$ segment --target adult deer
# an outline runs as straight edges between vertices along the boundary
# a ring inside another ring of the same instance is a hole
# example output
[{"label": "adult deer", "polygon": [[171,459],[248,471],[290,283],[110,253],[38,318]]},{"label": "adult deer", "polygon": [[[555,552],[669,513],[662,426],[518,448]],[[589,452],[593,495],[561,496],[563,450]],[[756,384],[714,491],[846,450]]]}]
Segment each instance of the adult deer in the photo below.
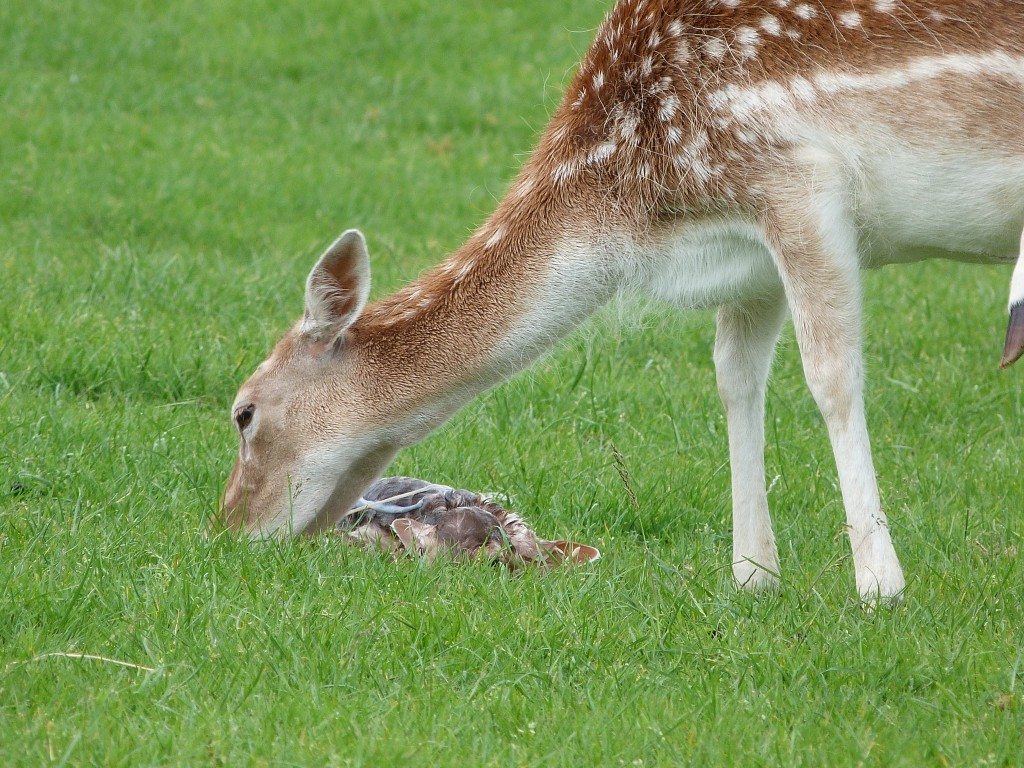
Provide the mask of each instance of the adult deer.
[{"label": "adult deer", "polygon": [[[242,445],[223,500],[228,524],[258,535],[324,531],[382,473],[399,449],[423,438],[474,396],[523,368],[627,285],[683,307],[719,306],[714,360],[727,417],[732,469],[734,576],[746,588],[774,583],[780,570],[764,483],[764,397],[774,346],[787,313],[792,317],[809,387],[825,419],[837,464],[859,590],[863,596],[895,596],[905,584],[880,502],[863,405],[860,268],[937,256],[980,262],[1011,262],[1019,255],[1024,216],[1024,4],[1019,0],[829,0],[622,0],[607,17],[538,145],[492,216],[455,254],[396,294],[366,307],[370,272],[364,237],[351,229],[326,250],[307,278],[304,315],[241,388],[232,410]],[[1012,281],[1010,325],[1002,362],[1007,366],[1024,353],[1024,263],[1020,259]]]}]

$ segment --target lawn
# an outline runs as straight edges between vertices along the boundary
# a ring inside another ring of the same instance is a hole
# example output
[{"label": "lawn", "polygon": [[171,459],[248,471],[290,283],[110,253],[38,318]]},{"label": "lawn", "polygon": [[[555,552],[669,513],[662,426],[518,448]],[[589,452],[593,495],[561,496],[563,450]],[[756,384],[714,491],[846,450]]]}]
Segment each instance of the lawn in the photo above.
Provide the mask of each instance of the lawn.
[{"label": "lawn", "polygon": [[5,0],[0,12],[0,765],[637,766],[670,765],[1019,765],[1024,759],[1024,475],[1021,471],[1024,370],[998,372],[1009,270],[932,263],[867,275],[869,411],[883,495],[910,586],[901,606],[869,613],[856,600],[833,461],[820,418],[804,385],[791,332],[785,336],[770,392],[768,471],[784,576],[782,592],[752,597],[731,587],[727,446],[711,361],[712,316],[627,307],[601,316],[530,371],[476,401],[428,441],[399,455],[395,471],[511,495],[543,536],[574,536],[603,549],[595,566],[512,576],[482,564],[399,562],[348,548],[330,537],[264,545],[201,534],[237,449],[227,412],[237,387],[301,310],[303,280],[316,255],[339,231],[358,225],[370,239],[377,297],[396,288],[452,249],[490,212],[547,118],[608,3],[604,0],[437,3],[429,0],[266,2]]}]

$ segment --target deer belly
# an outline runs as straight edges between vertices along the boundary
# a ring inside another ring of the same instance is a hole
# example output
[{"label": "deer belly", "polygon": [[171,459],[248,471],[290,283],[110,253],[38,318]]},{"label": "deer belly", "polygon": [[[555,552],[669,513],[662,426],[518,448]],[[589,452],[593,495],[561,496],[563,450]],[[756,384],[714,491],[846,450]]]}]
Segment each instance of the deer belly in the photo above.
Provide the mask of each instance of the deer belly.
[{"label": "deer belly", "polygon": [[954,153],[937,148],[927,151],[895,144],[880,152],[865,153],[865,159],[858,163],[858,190],[856,210],[861,236],[862,257],[866,266],[941,257],[965,261],[995,262],[1015,259],[1024,225],[1024,157],[998,157],[967,153]]},{"label": "deer belly", "polygon": [[647,272],[647,290],[656,297],[686,309],[705,308],[773,291],[779,286],[780,280],[769,251],[757,229],[749,224],[741,222],[717,222],[709,224],[689,222],[683,230],[672,234],[647,254],[641,254],[642,261],[655,266]]}]

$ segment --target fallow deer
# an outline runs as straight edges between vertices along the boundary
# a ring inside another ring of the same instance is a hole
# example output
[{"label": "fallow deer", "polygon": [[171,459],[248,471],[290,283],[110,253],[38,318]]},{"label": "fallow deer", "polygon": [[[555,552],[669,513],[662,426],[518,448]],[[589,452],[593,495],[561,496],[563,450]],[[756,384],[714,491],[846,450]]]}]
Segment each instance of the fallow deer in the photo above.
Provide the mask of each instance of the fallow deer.
[{"label": "fallow deer", "polygon": [[[836,459],[859,593],[868,597],[895,597],[905,585],[880,499],[864,413],[860,269],[938,256],[974,262],[1012,263],[1021,252],[1024,223],[1024,2],[1017,0],[620,0],[605,20],[538,144],[493,214],[454,254],[402,290],[367,307],[369,264],[364,237],[348,230],[322,254],[306,282],[304,315],[240,389],[231,412],[242,444],[223,499],[227,522],[254,535],[286,535],[327,530],[403,447],[420,440],[476,395],[521,370],[627,286],[685,308],[718,306],[714,363],[727,416],[733,499],[733,573],[740,586],[774,585],[780,571],[763,476],[765,386],[780,328],[791,315],[808,385],[824,418]],[[1004,367],[1024,354],[1024,258],[1013,274]],[[393,376],[395,360],[402,360],[403,376]]]}]

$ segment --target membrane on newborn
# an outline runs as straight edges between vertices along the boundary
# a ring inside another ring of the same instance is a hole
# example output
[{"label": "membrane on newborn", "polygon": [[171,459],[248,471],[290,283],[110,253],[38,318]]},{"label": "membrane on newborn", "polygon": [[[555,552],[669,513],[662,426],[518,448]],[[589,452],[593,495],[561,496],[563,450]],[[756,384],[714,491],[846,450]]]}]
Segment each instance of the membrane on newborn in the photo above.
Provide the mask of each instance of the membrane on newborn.
[{"label": "membrane on newborn", "polygon": [[482,494],[408,477],[398,476],[381,479],[370,486],[336,526],[353,543],[433,558],[443,553],[456,557],[486,557],[512,568],[531,563],[551,565],[564,562],[585,563],[598,559],[601,555],[596,548],[569,541],[540,539],[521,516],[502,507]]}]

